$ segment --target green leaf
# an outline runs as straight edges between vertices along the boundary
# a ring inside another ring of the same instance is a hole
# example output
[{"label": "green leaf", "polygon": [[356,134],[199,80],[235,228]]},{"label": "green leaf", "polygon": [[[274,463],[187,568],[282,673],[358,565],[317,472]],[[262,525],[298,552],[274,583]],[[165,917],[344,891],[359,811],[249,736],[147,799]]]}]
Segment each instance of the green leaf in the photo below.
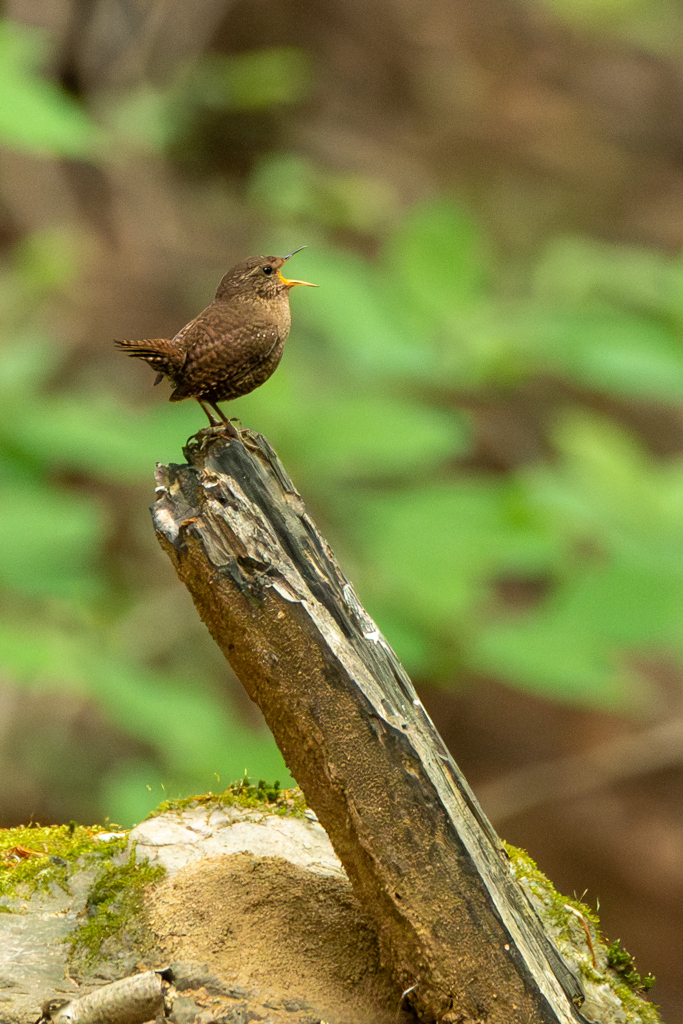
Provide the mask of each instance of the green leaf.
[{"label": "green leaf", "polygon": [[0,495],[0,582],[10,589],[27,594],[77,599],[93,598],[99,593],[100,585],[95,569],[97,550],[102,537],[102,520],[96,505],[88,499],[61,492],[55,488],[27,482],[5,483]]},{"label": "green leaf", "polygon": [[0,621],[0,667],[17,681],[57,688],[66,684],[74,690],[87,692],[87,685],[82,667],[84,651],[83,637],[84,625],[74,614],[63,614],[61,621],[53,622],[51,616],[52,608],[46,607],[41,609],[42,613],[33,619],[27,608],[11,606]]},{"label": "green leaf", "polygon": [[269,212],[286,218],[307,217],[315,217],[320,211],[320,204],[318,175],[312,163],[300,155],[291,153],[275,153],[262,158],[257,164],[250,180],[249,189],[250,199],[258,206],[266,208]]},{"label": "green leaf", "polygon": [[345,252],[318,250],[308,255],[305,263],[308,279],[319,285],[319,290],[305,302],[300,301],[294,311],[297,325],[300,321],[314,339],[321,339],[345,360],[347,372],[363,378],[370,372],[377,378],[410,376],[412,380],[432,377],[437,371],[438,364],[434,353],[422,336],[416,336],[396,314],[373,265]]},{"label": "green leaf", "polygon": [[56,85],[40,77],[36,69],[43,61],[44,46],[42,33],[34,28],[11,21],[0,21],[0,141],[7,146],[46,156],[84,158],[94,156],[99,138],[98,128],[76,101],[70,97]]},{"label": "green leaf", "polygon": [[417,305],[426,324],[431,326],[451,319],[464,307],[468,307],[485,297],[488,290],[489,270],[482,237],[474,221],[459,207],[447,200],[439,200],[417,207],[399,226],[386,245],[385,259],[397,302],[401,294]]},{"label": "green leaf", "polygon": [[163,759],[170,774],[183,781],[185,787],[211,783],[211,773],[216,772],[228,781],[243,775],[245,770],[262,771],[282,779],[289,776],[271,735],[264,729],[259,732],[236,722],[233,709],[209,686],[167,673],[154,673],[136,665],[128,665],[124,660],[100,655],[94,668],[94,694],[109,716],[129,732],[164,752]]},{"label": "green leaf", "polygon": [[555,442],[563,457],[562,465],[541,467],[526,471],[523,478],[529,501],[539,514],[572,537],[587,537],[611,553],[622,552],[642,562],[654,560],[670,567],[683,567],[683,466],[677,463],[667,466],[660,466],[650,461],[641,447],[635,440],[609,420],[574,410],[561,418],[554,433]]},{"label": "green leaf", "polygon": [[651,688],[629,663],[638,654],[659,650],[681,658],[683,651],[683,590],[681,573],[658,571],[657,566],[619,559],[602,567],[589,565],[569,576],[540,608],[515,621],[491,624],[474,638],[470,662],[478,671],[492,672],[516,685],[564,701],[623,710],[644,707],[652,698]]},{"label": "green leaf", "polygon": [[463,454],[466,448],[467,433],[464,422],[453,415],[431,407],[381,395],[358,395],[349,397],[331,396],[328,402],[309,407],[297,424],[296,447],[306,471],[316,478],[379,478],[391,476],[411,476],[437,466],[447,458]]},{"label": "green leaf", "polygon": [[79,395],[55,395],[41,399],[41,416],[36,416],[34,410],[24,405],[18,408],[5,407],[10,425],[5,427],[6,436],[13,436],[13,444],[32,460],[55,469],[79,469],[103,480],[131,481],[152,480],[151,474],[156,461],[183,461],[182,445],[187,436],[206,425],[204,414],[195,402],[188,402],[182,406],[161,404],[143,410],[121,407],[110,394],[92,392]]},{"label": "green leaf", "polygon": [[262,109],[276,104],[300,102],[309,95],[312,85],[312,68],[307,54],[297,47],[269,47],[228,56],[213,54],[205,56],[192,70],[186,87],[189,95],[194,101],[212,107],[238,109]]},{"label": "green leaf", "polygon": [[122,95],[110,95],[103,100],[102,110],[106,125],[109,130],[108,143],[116,157],[120,157],[121,144],[160,154],[172,143],[186,123],[188,116],[187,106],[170,90],[163,90],[145,84]]},{"label": "green leaf", "polygon": [[27,394],[35,393],[59,363],[59,352],[44,336],[25,334],[20,339],[20,344],[10,343],[0,349],[0,391],[3,401],[0,405],[0,423],[5,421],[11,430],[12,416],[8,411],[7,403],[13,400],[25,402]]},{"label": "green leaf", "polygon": [[397,213],[399,202],[395,189],[388,183],[365,175],[335,173],[317,166],[298,154],[276,153],[264,157],[257,165],[250,182],[250,198],[255,204],[264,208],[271,214],[289,219],[306,219],[330,227],[370,233],[378,230]]},{"label": "green leaf", "polygon": [[536,267],[534,278],[534,291],[541,301],[569,309],[620,309],[658,317],[673,316],[679,319],[683,313],[683,278],[681,261],[661,253],[632,246],[619,246],[582,238],[560,238],[550,244]]},{"label": "green leaf", "polygon": [[529,517],[520,516],[518,507],[510,502],[507,487],[492,481],[470,479],[441,485],[401,490],[377,498],[357,499],[344,510],[349,529],[383,587],[410,604],[423,621],[448,623],[473,610],[485,594],[490,581],[504,571],[526,573],[538,572],[553,559],[554,547],[548,534]]},{"label": "green leaf", "polygon": [[610,393],[639,398],[654,398],[668,402],[679,402],[683,396],[683,346],[672,330],[654,320],[618,312],[559,312],[546,315],[541,310],[527,320],[530,336],[535,338],[537,357],[547,365],[582,384]]},{"label": "green leaf", "polygon": [[574,703],[582,707],[600,707],[615,710],[642,710],[649,697],[648,685],[620,661],[616,650],[597,638],[586,620],[581,623],[572,618],[531,615],[520,622],[490,626],[476,635],[469,652],[469,666],[480,672],[491,673],[519,688],[553,700]]},{"label": "green leaf", "polygon": [[[137,783],[132,785],[132,796],[149,811],[165,796],[187,796],[210,788],[218,789],[217,774],[226,784],[246,772],[280,780],[286,786],[290,777],[272,738],[265,730],[259,732],[240,724],[231,707],[210,686],[198,684],[196,679],[174,675],[173,671],[155,672],[127,660],[111,646],[105,633],[86,620],[69,614],[68,606],[62,606],[57,614],[53,604],[31,621],[24,608],[20,617],[9,614],[0,623],[0,668],[22,684],[35,688],[66,688],[86,695],[98,704],[108,718],[155,751],[155,764],[138,764]],[[109,791],[118,793],[116,811],[120,823],[131,824],[122,809],[126,805],[120,776],[104,783]],[[150,793],[146,785],[161,783],[167,788]],[[134,792],[139,785],[145,786],[145,793]],[[123,788],[130,796],[131,786]]]},{"label": "green leaf", "polygon": [[490,621],[473,636],[469,657],[474,668],[499,675],[517,686],[551,694],[552,698],[605,707],[631,709],[651,699],[648,687],[632,666],[637,655],[662,650],[683,665],[683,466],[657,466],[631,437],[609,420],[574,411],[561,419],[554,434],[562,460],[557,464],[526,469],[517,483],[540,529],[554,537],[558,558],[549,596],[526,615]]},{"label": "green leaf", "polygon": [[76,278],[79,268],[79,239],[76,232],[54,227],[37,231],[23,238],[15,247],[13,253],[13,266],[21,281],[24,288],[32,292],[34,301],[71,283]]},{"label": "green leaf", "polygon": [[334,391],[319,387],[304,388],[302,378],[297,375],[288,388],[283,373],[279,387],[264,388],[233,405],[234,410],[246,423],[257,424],[259,429],[276,437],[281,457],[296,464],[298,472],[309,478],[308,486],[312,488],[332,480],[414,477],[429,472],[449,458],[464,454],[468,447],[469,431],[464,420],[457,415],[386,394],[348,393],[344,390]]},{"label": "green leaf", "polygon": [[670,51],[676,34],[674,26],[679,10],[674,4],[653,5],[643,0],[541,0],[541,4],[549,9],[551,16],[558,19],[587,34],[597,32],[624,35],[637,41],[638,47],[654,49],[657,53]]}]

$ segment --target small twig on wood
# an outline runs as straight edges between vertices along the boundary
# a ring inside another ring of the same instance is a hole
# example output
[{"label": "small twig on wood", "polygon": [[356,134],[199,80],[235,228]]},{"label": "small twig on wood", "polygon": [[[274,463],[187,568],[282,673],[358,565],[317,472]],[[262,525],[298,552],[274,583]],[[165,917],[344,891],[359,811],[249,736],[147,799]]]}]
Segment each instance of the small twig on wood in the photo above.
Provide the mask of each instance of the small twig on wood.
[{"label": "small twig on wood", "polygon": [[594,948],[588,924],[584,915],[576,908],[568,904],[563,904],[564,908],[579,919],[580,922],[584,931],[592,959],[593,967],[597,969],[597,962]]},{"label": "small twig on wood", "polygon": [[142,1024],[163,1015],[165,991],[168,987],[164,971],[156,972],[148,971],[101,987],[85,996],[63,1003],[50,1001],[43,1006],[42,1014],[36,1024],[104,1024]]}]

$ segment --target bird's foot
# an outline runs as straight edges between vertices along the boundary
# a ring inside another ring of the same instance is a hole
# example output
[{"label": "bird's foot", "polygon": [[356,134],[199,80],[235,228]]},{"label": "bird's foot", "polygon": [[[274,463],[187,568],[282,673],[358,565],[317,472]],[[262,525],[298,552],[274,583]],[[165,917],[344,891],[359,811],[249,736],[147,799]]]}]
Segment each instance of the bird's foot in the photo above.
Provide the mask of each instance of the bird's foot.
[{"label": "bird's foot", "polygon": [[232,422],[225,420],[227,421],[215,425],[208,429],[215,435],[220,436],[226,436],[232,438],[240,439],[241,437],[240,431],[234,426]]},{"label": "bird's foot", "polygon": [[193,462],[193,456],[197,456],[210,445],[212,441],[222,438],[235,439],[242,441],[241,435],[231,423],[226,423],[222,422],[206,427],[202,428],[188,438],[187,444],[183,447],[183,451],[188,462]]},{"label": "bird's foot", "polygon": [[[258,444],[254,439],[253,432],[248,428],[244,428],[238,417],[232,417],[215,429],[218,435],[225,435],[239,439],[247,450],[255,453],[260,451]],[[233,426],[237,423],[237,427]]]},{"label": "bird's foot", "polygon": [[209,438],[225,437],[241,439],[241,435],[231,423],[220,423],[201,428],[192,437],[197,439],[198,443],[204,442]]}]

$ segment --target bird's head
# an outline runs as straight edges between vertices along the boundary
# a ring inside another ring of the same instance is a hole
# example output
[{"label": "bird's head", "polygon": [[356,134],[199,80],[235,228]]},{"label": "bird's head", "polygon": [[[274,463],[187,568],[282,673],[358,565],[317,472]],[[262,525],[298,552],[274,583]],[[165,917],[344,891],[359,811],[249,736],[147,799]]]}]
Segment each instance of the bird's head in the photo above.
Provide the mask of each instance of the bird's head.
[{"label": "bird's head", "polygon": [[317,285],[302,280],[288,279],[282,275],[281,268],[299,249],[284,257],[270,256],[253,256],[235,265],[222,279],[217,290],[215,300],[221,302],[230,301],[235,298],[251,296],[265,300],[271,300],[283,293],[288,293],[293,286],[300,285],[317,287]]}]

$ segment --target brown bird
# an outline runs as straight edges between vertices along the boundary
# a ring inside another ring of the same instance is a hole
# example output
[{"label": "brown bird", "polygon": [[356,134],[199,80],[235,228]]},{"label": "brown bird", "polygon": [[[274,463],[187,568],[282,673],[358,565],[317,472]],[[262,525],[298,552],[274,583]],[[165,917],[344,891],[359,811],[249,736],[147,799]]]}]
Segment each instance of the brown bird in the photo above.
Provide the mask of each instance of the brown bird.
[{"label": "brown bird", "polygon": [[238,263],[222,278],[212,303],[178,332],[174,338],[132,341],[116,340],[115,345],[128,355],[145,360],[157,372],[156,385],[166,376],[174,387],[170,402],[194,397],[205,411],[212,426],[222,425],[231,436],[239,435],[217,404],[249,393],[264,383],[278,367],[291,324],[289,293],[294,285],[317,286],[305,281],[285,279],[280,272],[282,266],[298,249],[284,257],[255,256]]}]

